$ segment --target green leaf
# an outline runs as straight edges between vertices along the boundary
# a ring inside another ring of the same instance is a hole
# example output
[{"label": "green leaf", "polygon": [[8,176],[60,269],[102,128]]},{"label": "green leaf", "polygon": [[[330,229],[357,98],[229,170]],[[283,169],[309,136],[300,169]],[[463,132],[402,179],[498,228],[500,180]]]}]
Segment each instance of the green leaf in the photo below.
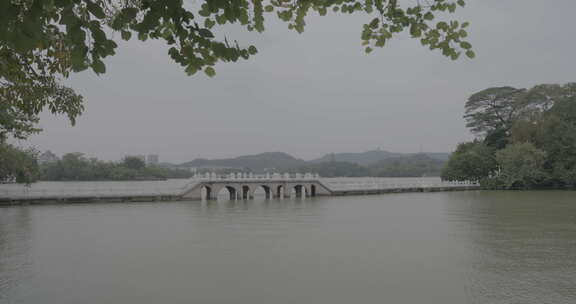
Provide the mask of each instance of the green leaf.
[{"label": "green leaf", "polygon": [[121,36],[123,40],[130,40],[131,36],[131,32],[129,31],[121,31]]},{"label": "green leaf", "polygon": [[207,9],[202,8],[202,9],[198,11],[198,14],[203,17],[207,17],[210,16],[210,11]]},{"label": "green leaf", "polygon": [[204,70],[205,74],[210,77],[214,77],[216,73],[215,74],[215,70],[211,67],[206,67]]},{"label": "green leaf", "polygon": [[469,49],[466,53],[466,56],[470,58],[470,59],[474,59],[475,57],[476,56],[474,51],[470,50]]},{"label": "green leaf", "polygon": [[190,76],[196,73],[199,70],[194,66],[192,65],[188,65],[186,69],[185,68],[185,72],[186,72],[188,76]]},{"label": "green leaf", "polygon": [[210,30],[206,29],[202,28],[204,29],[199,29],[198,31],[199,35],[205,38],[214,38],[214,36]]},{"label": "green leaf", "polygon": [[374,50],[370,47],[366,47],[365,49],[365,53],[368,54],[372,52]]},{"label": "green leaf", "polygon": [[121,13],[125,21],[128,22],[135,18],[137,15],[139,10],[138,9],[133,7],[128,7],[130,8],[125,8],[121,10]]},{"label": "green leaf", "polygon": [[422,33],[420,29],[417,26],[413,25],[410,29],[410,33],[412,36],[413,37],[420,37]]},{"label": "green leaf", "polygon": [[465,5],[465,1],[463,0],[459,0],[457,1],[458,5],[460,5],[462,7],[466,6]]},{"label": "green leaf", "polygon": [[69,30],[69,34],[71,38],[72,41],[77,44],[82,44],[85,42],[86,36],[86,32],[85,32],[79,27],[74,27]]},{"label": "green leaf", "polygon": [[98,43],[102,43],[107,40],[105,32],[99,27],[92,27],[91,30],[92,36],[95,42]]},{"label": "green leaf", "polygon": [[211,29],[216,23],[216,22],[210,19],[205,19],[205,20],[204,24],[206,28]]},{"label": "green leaf", "polygon": [[255,55],[257,52],[257,48],[255,46],[251,45],[248,49],[248,51],[251,55]]},{"label": "green leaf", "polygon": [[106,72],[106,68],[103,62],[99,60],[95,60],[92,64],[92,68],[94,72],[98,74],[102,74]]},{"label": "green leaf", "polygon": [[446,22],[442,21],[440,22],[438,22],[436,26],[437,29],[446,31],[448,28],[448,24]]},{"label": "green leaf", "polygon": [[460,46],[465,49],[467,49],[467,50],[472,48],[472,45],[468,42],[464,41],[460,43]]},{"label": "green leaf", "polygon": [[102,19],[106,17],[104,12],[102,8],[98,5],[91,1],[87,1],[86,3],[88,11],[97,18],[100,19]]},{"label": "green leaf", "polygon": [[272,12],[274,9],[275,8],[271,5],[267,5],[265,8],[265,11],[268,12]]}]

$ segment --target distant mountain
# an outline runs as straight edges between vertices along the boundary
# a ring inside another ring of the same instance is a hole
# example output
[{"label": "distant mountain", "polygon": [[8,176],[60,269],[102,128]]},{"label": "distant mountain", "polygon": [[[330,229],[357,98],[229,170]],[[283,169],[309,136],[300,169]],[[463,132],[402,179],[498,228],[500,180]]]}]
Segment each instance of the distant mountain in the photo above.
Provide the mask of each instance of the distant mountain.
[{"label": "distant mountain", "polygon": [[433,158],[423,152],[418,154],[404,155],[404,156],[388,158],[380,161],[371,165],[370,169],[371,169],[374,176],[385,177],[408,177],[431,176],[440,176],[442,169],[446,162],[447,161]]},{"label": "distant mountain", "polygon": [[320,163],[334,161],[355,163],[360,165],[369,167],[378,162],[386,159],[398,157],[404,157],[414,155],[425,155],[433,159],[443,161],[447,161],[451,153],[435,152],[413,153],[398,153],[381,150],[372,150],[372,151],[353,153],[333,153],[327,154],[320,158],[312,160],[309,163]]},{"label": "distant mountain", "polygon": [[450,157],[451,153],[443,152],[425,152],[421,153],[418,153],[413,155],[421,154],[425,155],[433,159],[443,161],[448,161],[448,160]]},{"label": "distant mountain", "polygon": [[172,163],[166,162],[161,162],[156,165],[156,166],[164,168],[173,168],[177,167],[177,165]]},{"label": "distant mountain", "polygon": [[[269,152],[223,159],[207,159],[199,158],[176,166],[182,168],[247,170],[255,172],[274,171],[301,171],[305,169],[311,172],[316,172],[326,176],[338,175],[345,176],[363,176],[372,174],[395,175],[401,176],[405,174],[412,176],[420,176],[424,174],[437,174],[438,170],[449,157],[450,153],[396,153],[380,150],[375,150],[359,153],[340,153],[328,154],[318,159],[307,161],[302,160],[282,152]],[[421,170],[414,168],[413,165],[421,167]],[[398,169],[405,172],[400,174]],[[365,170],[357,166],[362,166]]]},{"label": "distant mountain", "polygon": [[312,163],[318,163],[335,161],[340,162],[346,162],[355,163],[363,166],[367,166],[371,164],[387,158],[401,156],[403,155],[400,153],[395,153],[387,151],[381,150],[375,150],[371,151],[356,153],[333,153],[327,154],[320,158],[309,161]]},{"label": "distant mountain", "polygon": [[179,165],[179,167],[198,168],[222,168],[247,169],[258,172],[264,171],[266,169],[272,169],[283,170],[293,168],[300,167],[306,164],[305,160],[298,159],[286,153],[280,152],[268,152],[260,154],[243,156],[234,158],[220,159],[196,159]]},{"label": "distant mountain", "polygon": [[323,177],[364,177],[372,175],[368,168],[359,165],[355,163],[334,161],[335,162],[329,161],[331,162],[312,163],[294,170],[295,171],[303,173],[316,173]]}]

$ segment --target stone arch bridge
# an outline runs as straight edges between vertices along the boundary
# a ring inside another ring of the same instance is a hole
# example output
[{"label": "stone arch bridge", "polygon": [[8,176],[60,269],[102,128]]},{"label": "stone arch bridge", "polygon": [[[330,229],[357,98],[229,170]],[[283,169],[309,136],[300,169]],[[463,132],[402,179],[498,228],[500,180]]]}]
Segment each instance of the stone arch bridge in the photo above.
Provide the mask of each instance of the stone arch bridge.
[{"label": "stone arch bridge", "polygon": [[331,195],[332,191],[327,187],[321,183],[317,176],[306,174],[287,175],[289,174],[263,175],[258,176],[252,175],[239,176],[233,174],[224,176],[208,175],[202,178],[197,178],[181,195],[182,199],[199,200],[212,200],[216,199],[219,192],[225,188],[228,192],[231,200],[242,199],[252,199],[256,191],[260,188],[264,190],[266,198],[284,198],[288,197],[292,194],[296,197],[310,197],[326,195]]}]

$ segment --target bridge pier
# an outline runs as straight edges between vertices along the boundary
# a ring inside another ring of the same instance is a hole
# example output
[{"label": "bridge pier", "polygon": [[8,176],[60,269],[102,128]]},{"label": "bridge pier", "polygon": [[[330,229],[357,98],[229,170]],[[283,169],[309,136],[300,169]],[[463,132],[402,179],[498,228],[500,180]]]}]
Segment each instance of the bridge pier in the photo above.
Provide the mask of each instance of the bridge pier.
[{"label": "bridge pier", "polygon": [[245,185],[241,188],[242,199],[246,200],[251,199],[253,199],[253,195],[251,190],[249,186]]},{"label": "bridge pier", "polygon": [[206,200],[216,200],[217,198],[217,193],[210,187],[205,187],[206,191]]},{"label": "bridge pier", "polygon": [[265,199],[271,199],[272,197],[272,191],[270,187],[268,186],[262,186],[265,192]]},{"label": "bridge pier", "polygon": [[296,186],[295,188],[294,186],[295,193],[295,197],[298,198],[302,198],[303,190],[302,191],[302,186]]},{"label": "bridge pier", "polygon": [[272,191],[272,197],[275,198],[280,199],[284,198],[283,188],[282,185],[272,185],[272,188],[269,190]]},{"label": "bridge pier", "polygon": [[283,186],[282,193],[283,197],[282,198],[286,199],[290,198],[291,194],[291,189],[288,184],[286,184]]}]

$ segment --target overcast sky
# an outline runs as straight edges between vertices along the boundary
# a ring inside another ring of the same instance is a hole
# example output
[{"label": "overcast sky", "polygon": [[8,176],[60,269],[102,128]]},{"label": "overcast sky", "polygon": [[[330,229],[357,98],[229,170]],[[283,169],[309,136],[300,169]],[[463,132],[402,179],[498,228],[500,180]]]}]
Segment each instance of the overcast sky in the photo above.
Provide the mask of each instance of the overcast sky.
[{"label": "overcast sky", "polygon": [[287,29],[285,24],[269,17],[266,32],[256,36],[231,28],[225,34],[247,44],[253,41],[260,53],[247,62],[217,65],[217,76],[211,79],[202,74],[190,77],[166,55],[166,49],[161,43],[132,41],[121,45],[116,56],[107,60],[107,73],[99,77],[90,72],[73,75],[68,83],[85,97],[86,111],[73,128],[64,117],[43,115],[41,122],[44,132],[31,138],[26,144],[60,154],[77,151],[108,160],[117,160],[128,154],[160,154],[161,161],[182,162],[199,157],[216,158],[271,151],[283,151],[300,158],[311,159],[332,152],[361,152],[379,147],[393,152],[452,151],[457,143],[472,138],[462,119],[464,103],[469,95],[485,88],[506,85],[528,87],[541,83],[561,83],[576,81],[575,0],[469,0],[467,7],[459,12],[458,19],[471,21],[470,39],[478,56],[475,60],[462,59],[455,62],[420,46],[417,40],[400,38],[366,56],[360,44],[361,26],[368,16],[309,17],[305,33],[300,35]]}]

